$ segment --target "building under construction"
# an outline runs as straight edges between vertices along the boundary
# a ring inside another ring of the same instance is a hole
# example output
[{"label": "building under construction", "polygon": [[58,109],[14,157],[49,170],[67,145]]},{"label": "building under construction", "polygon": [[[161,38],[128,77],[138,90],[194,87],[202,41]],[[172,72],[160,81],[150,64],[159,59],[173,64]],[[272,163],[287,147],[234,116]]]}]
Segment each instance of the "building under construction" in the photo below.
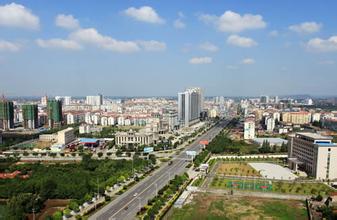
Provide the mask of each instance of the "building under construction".
[{"label": "building under construction", "polygon": [[38,122],[38,106],[35,104],[27,104],[22,106],[23,120],[23,125],[25,129],[34,129],[38,128],[39,123]]},{"label": "building under construction", "polygon": [[4,100],[0,101],[0,128],[4,130],[7,130],[11,128],[14,128],[14,107],[13,102]]},{"label": "building under construction", "polygon": [[59,127],[61,126],[63,121],[62,108],[62,102],[57,100],[48,100],[47,106],[48,118],[48,124],[50,128]]}]

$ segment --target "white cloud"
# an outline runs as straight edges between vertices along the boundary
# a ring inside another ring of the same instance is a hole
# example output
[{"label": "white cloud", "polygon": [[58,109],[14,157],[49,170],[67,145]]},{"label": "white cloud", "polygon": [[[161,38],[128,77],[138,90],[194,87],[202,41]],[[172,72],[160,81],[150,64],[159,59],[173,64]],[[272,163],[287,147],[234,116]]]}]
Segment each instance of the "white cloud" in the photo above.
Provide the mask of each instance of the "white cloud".
[{"label": "white cloud", "polygon": [[308,41],[306,45],[307,48],[312,51],[325,52],[336,52],[337,50],[337,35],[335,36],[331,36],[331,37],[327,39],[315,38]]},{"label": "white cloud", "polygon": [[177,29],[184,29],[186,26],[184,22],[180,19],[176,19],[173,24],[173,26]]},{"label": "white cloud", "polygon": [[324,65],[331,65],[335,64],[335,61],[333,60],[323,60],[319,62],[319,64]]},{"label": "white cloud", "polygon": [[303,23],[295,25],[289,26],[289,30],[302,34],[309,34],[314,33],[320,31],[320,30],[323,25],[315,22],[303,22]]},{"label": "white cloud", "polygon": [[152,7],[146,6],[144,6],[137,9],[138,8],[131,7],[125,10],[124,13],[126,15],[135,19],[136,20],[149,23],[157,24],[161,24],[165,22],[157,13]]},{"label": "white cloud", "polygon": [[39,39],[36,40],[37,45],[43,48],[65,49],[74,50],[78,50],[82,48],[80,44],[76,42],[71,40],[67,40],[55,38],[56,39],[51,39],[47,40]]},{"label": "white cloud", "polygon": [[186,24],[182,21],[185,16],[182,12],[178,12],[178,16],[179,18],[174,21],[173,26],[177,29],[184,29],[186,26]]},{"label": "white cloud", "polygon": [[242,60],[242,64],[248,65],[256,63],[255,62],[255,60],[251,58],[246,58]]},{"label": "white cloud", "polygon": [[241,15],[232,11],[226,11],[225,13],[220,16],[211,15],[207,14],[204,14],[199,17],[200,20],[208,24],[211,24],[215,26],[218,31],[225,32],[236,33],[241,32],[246,30],[259,29],[266,27],[266,23],[261,15],[257,15],[247,14]]},{"label": "white cloud", "polygon": [[0,26],[12,27],[28,29],[36,30],[39,29],[39,18],[35,15],[28,9],[26,8],[22,5],[14,3],[13,3],[2,6],[0,6]]},{"label": "white cloud", "polygon": [[137,42],[139,46],[143,48],[144,50],[149,51],[162,51],[166,50],[166,44],[163,42],[161,42],[152,40],[150,41],[139,41]]},{"label": "white cloud", "polygon": [[211,61],[213,61],[211,57],[194,57],[190,59],[189,62],[191,64],[208,64],[213,62]]},{"label": "white cloud", "polygon": [[215,52],[219,50],[219,48],[215,45],[209,42],[205,42],[199,45],[199,47],[200,49],[211,52]]},{"label": "white cloud", "polygon": [[227,43],[235,46],[248,48],[251,47],[255,46],[258,44],[253,39],[245,37],[242,37],[238,35],[230,35],[227,39]]},{"label": "white cloud", "polygon": [[233,65],[227,65],[226,68],[231,70],[235,70],[239,68],[238,67]]},{"label": "white cloud", "polygon": [[70,39],[71,39],[78,42],[83,43],[94,45],[100,48],[117,52],[127,53],[139,51],[140,49],[136,42],[130,41],[120,41],[112,38],[108,36],[105,36],[99,33],[96,29],[92,28],[87,28],[89,29],[80,29],[70,34]]},{"label": "white cloud", "polygon": [[71,15],[68,15],[60,14],[55,18],[55,22],[56,26],[58,26],[67,29],[72,30],[80,28],[80,25],[78,20]]},{"label": "white cloud", "polygon": [[15,52],[19,51],[21,48],[21,46],[19,44],[3,40],[0,39],[0,51],[4,51]]},{"label": "white cloud", "polygon": [[277,37],[279,34],[280,33],[276,30],[272,30],[274,31],[269,32],[269,36],[273,37]]}]

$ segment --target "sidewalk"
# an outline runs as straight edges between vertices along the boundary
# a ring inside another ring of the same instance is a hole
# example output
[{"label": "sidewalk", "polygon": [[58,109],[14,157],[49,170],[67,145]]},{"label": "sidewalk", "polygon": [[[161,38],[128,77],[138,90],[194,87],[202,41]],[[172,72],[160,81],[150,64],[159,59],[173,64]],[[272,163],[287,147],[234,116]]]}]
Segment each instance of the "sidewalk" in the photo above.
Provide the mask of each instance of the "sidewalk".
[{"label": "sidewalk", "polygon": [[[276,193],[258,192],[252,192],[235,190],[233,193],[234,196],[248,196],[252,197],[271,198],[277,199],[294,200],[304,200],[308,198],[310,198],[310,196],[304,195],[283,194]],[[230,194],[231,190],[215,189],[199,188],[198,190],[199,192],[203,192],[219,194],[232,195]]]}]

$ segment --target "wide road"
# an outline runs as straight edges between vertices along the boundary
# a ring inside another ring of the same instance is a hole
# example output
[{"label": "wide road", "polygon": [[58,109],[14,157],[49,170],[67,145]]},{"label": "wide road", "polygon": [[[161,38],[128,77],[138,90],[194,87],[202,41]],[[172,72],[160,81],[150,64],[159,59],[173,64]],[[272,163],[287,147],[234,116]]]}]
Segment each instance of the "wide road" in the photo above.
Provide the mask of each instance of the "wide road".
[{"label": "wide road", "polygon": [[207,140],[211,141],[228,123],[227,119],[222,121],[213,127],[204,134],[198,138],[172,159],[173,164],[169,165],[167,163],[162,166],[151,175],[147,177],[121,195],[90,217],[89,220],[124,220],[135,219],[136,215],[140,208],[146,205],[148,201],[154,197],[160,189],[164,187],[175,175],[180,175],[186,171],[186,167],[190,158],[186,155],[186,151],[201,151],[202,146],[199,143],[200,140]]}]

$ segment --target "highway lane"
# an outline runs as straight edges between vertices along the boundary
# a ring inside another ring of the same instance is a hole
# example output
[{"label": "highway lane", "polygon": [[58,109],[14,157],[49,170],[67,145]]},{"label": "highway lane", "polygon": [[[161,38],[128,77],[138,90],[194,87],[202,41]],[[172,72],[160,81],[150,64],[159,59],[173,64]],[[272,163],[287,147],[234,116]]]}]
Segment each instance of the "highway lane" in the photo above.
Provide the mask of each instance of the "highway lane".
[{"label": "highway lane", "polygon": [[203,146],[199,145],[199,140],[207,140],[211,141],[228,123],[228,121],[222,121],[216,125],[200,137],[199,137],[190,145],[183,150],[180,154],[173,157],[171,165],[166,164],[161,167],[150,176],[147,177],[111,202],[93,215],[88,219],[93,220],[115,220],[134,219],[139,208],[147,204],[148,200],[152,199],[160,189],[166,185],[175,175],[179,175],[186,171],[186,167],[189,162],[189,159],[186,154],[186,151],[190,150],[200,152]]}]

